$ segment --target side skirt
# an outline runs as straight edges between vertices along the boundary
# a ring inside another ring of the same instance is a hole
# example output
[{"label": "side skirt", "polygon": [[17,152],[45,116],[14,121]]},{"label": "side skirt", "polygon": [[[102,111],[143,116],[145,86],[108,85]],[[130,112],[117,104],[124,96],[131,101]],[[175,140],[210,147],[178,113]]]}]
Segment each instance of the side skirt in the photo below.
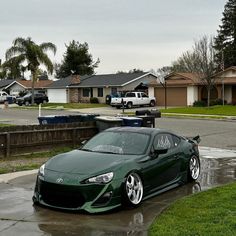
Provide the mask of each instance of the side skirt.
[{"label": "side skirt", "polygon": [[180,186],[184,183],[180,182],[178,183],[176,183],[168,186],[152,193],[144,197],[143,200],[145,200],[153,197],[160,194],[175,188]]}]

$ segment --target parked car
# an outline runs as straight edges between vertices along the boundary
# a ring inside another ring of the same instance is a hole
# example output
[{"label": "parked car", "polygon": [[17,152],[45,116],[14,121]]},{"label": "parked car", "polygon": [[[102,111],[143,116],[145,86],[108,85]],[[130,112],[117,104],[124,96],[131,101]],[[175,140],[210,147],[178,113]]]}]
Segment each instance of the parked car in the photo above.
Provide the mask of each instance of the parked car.
[{"label": "parked car", "polygon": [[15,103],[16,101],[16,96],[13,96],[8,94],[4,91],[0,91],[0,103],[4,103],[6,101],[9,103]]},{"label": "parked car", "polygon": [[[17,97],[16,99],[16,103],[20,106],[24,105],[28,106],[28,105],[32,104],[32,94],[30,93],[26,94],[25,96],[21,97]],[[37,104],[43,103],[47,103],[49,101],[47,96],[45,94],[41,93],[36,93],[34,97],[34,102]]]},{"label": "parked car", "polygon": [[110,105],[119,108],[123,106],[124,106],[130,109],[131,108],[134,106],[141,106],[148,105],[153,107],[156,103],[156,101],[155,97],[150,97],[143,92],[127,92],[124,97],[112,97],[111,100]]},{"label": "parked car", "polygon": [[115,208],[122,205],[135,206],[139,205],[141,201],[163,192],[181,185],[184,183],[194,181],[199,177],[200,171],[200,163],[198,147],[199,135],[192,139],[179,136],[171,132],[164,130],[151,128],[131,127],[114,127],[101,132],[87,142],[79,149],[55,156],[40,167],[37,177],[33,199],[34,203],[54,208],[66,210],[84,210],[90,213],[104,212]]}]

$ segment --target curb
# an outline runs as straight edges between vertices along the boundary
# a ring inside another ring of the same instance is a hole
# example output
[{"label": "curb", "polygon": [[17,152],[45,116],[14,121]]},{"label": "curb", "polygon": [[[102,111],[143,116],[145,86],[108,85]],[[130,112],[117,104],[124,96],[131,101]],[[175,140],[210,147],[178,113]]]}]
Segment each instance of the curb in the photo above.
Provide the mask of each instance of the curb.
[{"label": "curb", "polygon": [[16,178],[25,176],[33,174],[36,174],[38,171],[38,169],[34,169],[34,170],[23,171],[10,173],[6,174],[4,174],[0,175],[0,183],[10,183],[8,182]]}]

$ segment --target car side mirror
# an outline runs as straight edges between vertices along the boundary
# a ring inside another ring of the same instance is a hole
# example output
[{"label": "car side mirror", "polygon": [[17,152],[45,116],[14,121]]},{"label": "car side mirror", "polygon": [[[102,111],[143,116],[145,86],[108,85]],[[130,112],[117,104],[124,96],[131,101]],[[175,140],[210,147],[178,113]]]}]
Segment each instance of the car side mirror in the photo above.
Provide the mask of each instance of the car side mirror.
[{"label": "car side mirror", "polygon": [[158,148],[154,150],[154,152],[157,156],[161,154],[166,154],[168,150],[168,148],[158,147]]},{"label": "car side mirror", "polygon": [[82,146],[86,144],[87,142],[87,140],[83,140],[81,143]]}]

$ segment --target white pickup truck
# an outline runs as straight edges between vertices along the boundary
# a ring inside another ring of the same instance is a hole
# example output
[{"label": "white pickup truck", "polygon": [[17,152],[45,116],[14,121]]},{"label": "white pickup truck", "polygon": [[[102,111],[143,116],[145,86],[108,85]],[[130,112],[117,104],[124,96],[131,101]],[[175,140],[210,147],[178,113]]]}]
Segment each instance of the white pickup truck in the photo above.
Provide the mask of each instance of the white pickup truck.
[{"label": "white pickup truck", "polygon": [[6,101],[11,101],[13,104],[16,100],[16,97],[14,96],[9,95],[4,91],[0,91],[0,103],[4,103]]},{"label": "white pickup truck", "polygon": [[124,97],[115,97],[111,98],[111,102],[110,105],[114,107],[120,108],[124,105],[126,107],[130,109],[131,108],[134,106],[141,106],[148,105],[153,107],[156,103],[156,101],[155,97],[149,97],[143,92],[127,92]]},{"label": "white pickup truck", "polygon": [[2,103],[8,100],[7,99],[8,94],[6,92],[2,91],[0,91],[0,102]]}]

